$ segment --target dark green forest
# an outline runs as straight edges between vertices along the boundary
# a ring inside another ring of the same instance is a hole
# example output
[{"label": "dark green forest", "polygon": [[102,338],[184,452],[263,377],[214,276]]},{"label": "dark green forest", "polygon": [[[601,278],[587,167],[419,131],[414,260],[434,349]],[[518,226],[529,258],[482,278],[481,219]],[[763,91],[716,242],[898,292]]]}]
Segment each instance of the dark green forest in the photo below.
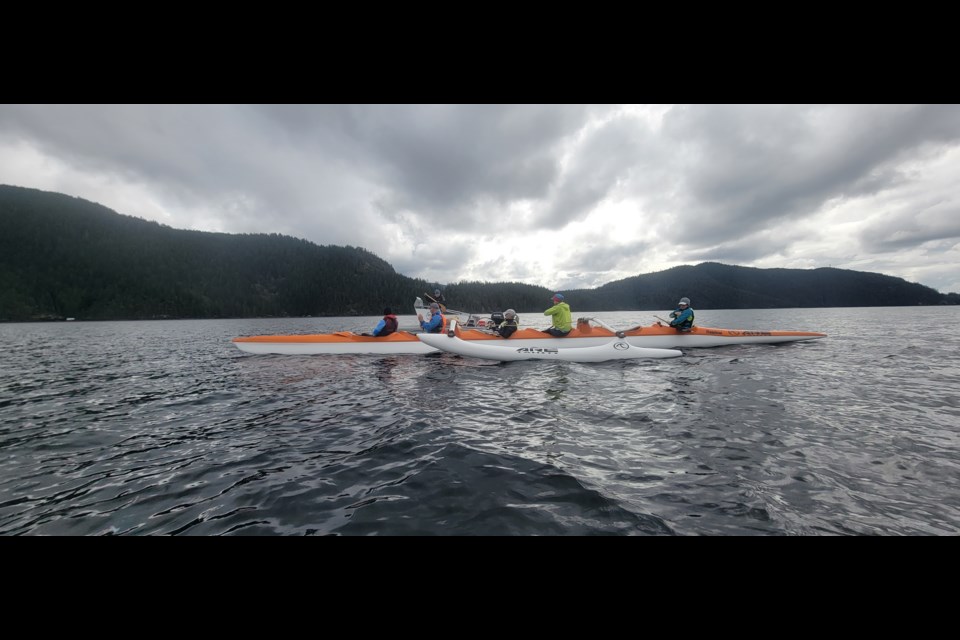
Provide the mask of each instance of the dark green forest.
[{"label": "dark green forest", "polygon": [[[401,313],[412,313],[413,299],[440,286],[451,308],[480,313],[513,308],[522,313],[547,309],[551,290],[517,282],[469,282],[435,283],[398,274],[391,265],[361,247],[322,245],[279,234],[229,234],[181,230],[122,214],[77,197],[0,184],[0,321],[58,320],[70,317],[82,320],[377,315],[388,305]],[[958,304],[960,296],[881,274],[829,268],[809,270],[761,269],[706,263],[627,278],[593,289],[563,291],[574,311],[668,310],[684,295],[699,309],[744,308],[888,306]]]}]

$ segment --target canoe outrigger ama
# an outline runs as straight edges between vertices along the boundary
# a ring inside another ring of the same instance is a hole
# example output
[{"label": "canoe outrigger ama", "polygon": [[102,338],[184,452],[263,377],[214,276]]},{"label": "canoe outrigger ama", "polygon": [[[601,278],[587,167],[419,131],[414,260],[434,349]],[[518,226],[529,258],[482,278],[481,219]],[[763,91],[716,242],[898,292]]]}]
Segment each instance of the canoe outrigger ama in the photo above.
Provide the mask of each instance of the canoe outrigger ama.
[{"label": "canoe outrigger ama", "polygon": [[450,321],[447,334],[417,334],[419,339],[432,347],[463,356],[502,361],[535,360],[561,360],[577,362],[598,362],[641,358],[658,359],[682,356],[682,352],[678,350],[634,346],[624,339],[624,333],[591,326],[584,318],[566,337],[558,338],[537,329],[520,329],[507,339],[476,329],[462,329],[455,319]]}]

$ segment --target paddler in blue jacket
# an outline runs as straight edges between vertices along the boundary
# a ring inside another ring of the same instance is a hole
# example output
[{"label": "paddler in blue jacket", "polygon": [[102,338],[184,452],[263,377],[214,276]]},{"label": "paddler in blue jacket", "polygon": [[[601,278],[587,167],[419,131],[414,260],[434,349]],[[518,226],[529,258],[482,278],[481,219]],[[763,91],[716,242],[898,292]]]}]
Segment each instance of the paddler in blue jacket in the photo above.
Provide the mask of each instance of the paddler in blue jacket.
[{"label": "paddler in blue jacket", "polygon": [[392,311],[391,307],[386,307],[383,311],[384,316],[376,326],[372,333],[373,336],[384,337],[397,331],[398,327],[398,320],[396,315]]},{"label": "paddler in blue jacket", "polygon": [[443,331],[446,324],[445,319],[442,314],[438,303],[432,302],[429,307],[431,314],[429,321],[425,321],[422,315],[418,313],[418,320],[423,331],[429,333],[439,333]]},{"label": "paddler in blue jacket", "polygon": [[564,302],[564,296],[559,293],[555,293],[550,300],[555,304],[545,311],[544,315],[551,316],[552,326],[543,331],[557,337],[564,337],[572,330],[572,317],[570,308],[568,304]]},{"label": "paddler in blue jacket", "polygon": [[684,297],[679,301],[677,309],[670,313],[670,317],[674,319],[668,325],[682,332],[689,332],[694,322],[694,310],[689,306],[690,302],[689,298]]}]

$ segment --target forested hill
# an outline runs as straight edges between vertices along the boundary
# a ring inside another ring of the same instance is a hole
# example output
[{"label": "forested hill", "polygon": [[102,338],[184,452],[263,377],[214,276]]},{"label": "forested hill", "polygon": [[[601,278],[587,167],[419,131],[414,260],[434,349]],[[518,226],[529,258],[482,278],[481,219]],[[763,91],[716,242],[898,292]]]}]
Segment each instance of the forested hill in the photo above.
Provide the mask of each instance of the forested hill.
[{"label": "forested hill", "polygon": [[908,282],[901,278],[874,273],[833,268],[803,269],[763,269],[702,262],[695,266],[682,266],[655,273],[641,275],[606,284],[598,289],[576,292],[584,308],[600,311],[624,309],[621,301],[630,301],[638,309],[657,309],[672,308],[680,296],[690,297],[693,308],[709,309],[890,306],[960,304],[960,295],[953,293],[945,295],[927,286]]},{"label": "forested hill", "polygon": [[[182,230],[120,214],[97,204],[71,196],[0,184],[0,321],[19,321],[53,319],[121,319],[378,315],[385,305],[410,314],[413,298],[434,290],[434,283],[401,275],[379,257],[359,247],[326,246],[278,234],[225,234]],[[691,298],[695,308],[739,308],[903,305],[957,303],[957,294],[943,295],[925,286],[878,274],[834,269],[801,270],[748,268],[706,263],[627,278],[596,289],[565,292],[575,314],[580,311],[671,309],[682,294]],[[543,287],[517,283],[458,282],[443,287],[449,306],[474,312],[488,312],[512,307],[521,312],[542,312],[549,304],[550,291]]]},{"label": "forested hill", "polygon": [[378,314],[388,304],[412,306],[413,298],[427,290],[428,283],[397,274],[389,264],[362,248],[317,245],[308,241],[274,234],[229,234],[180,230],[117,213],[98,204],[65,195],[0,185],[0,321],[74,317],[78,319],[137,319]]}]

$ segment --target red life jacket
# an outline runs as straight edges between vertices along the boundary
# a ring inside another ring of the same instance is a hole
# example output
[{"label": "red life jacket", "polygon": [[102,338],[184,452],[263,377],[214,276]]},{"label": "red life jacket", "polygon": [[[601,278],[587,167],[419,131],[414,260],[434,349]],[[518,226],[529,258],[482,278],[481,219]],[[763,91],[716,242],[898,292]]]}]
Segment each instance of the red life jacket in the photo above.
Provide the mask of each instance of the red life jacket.
[{"label": "red life jacket", "polygon": [[386,336],[397,331],[398,327],[398,322],[397,318],[395,314],[390,314],[383,317],[385,323],[384,327],[378,335],[382,337]]}]

